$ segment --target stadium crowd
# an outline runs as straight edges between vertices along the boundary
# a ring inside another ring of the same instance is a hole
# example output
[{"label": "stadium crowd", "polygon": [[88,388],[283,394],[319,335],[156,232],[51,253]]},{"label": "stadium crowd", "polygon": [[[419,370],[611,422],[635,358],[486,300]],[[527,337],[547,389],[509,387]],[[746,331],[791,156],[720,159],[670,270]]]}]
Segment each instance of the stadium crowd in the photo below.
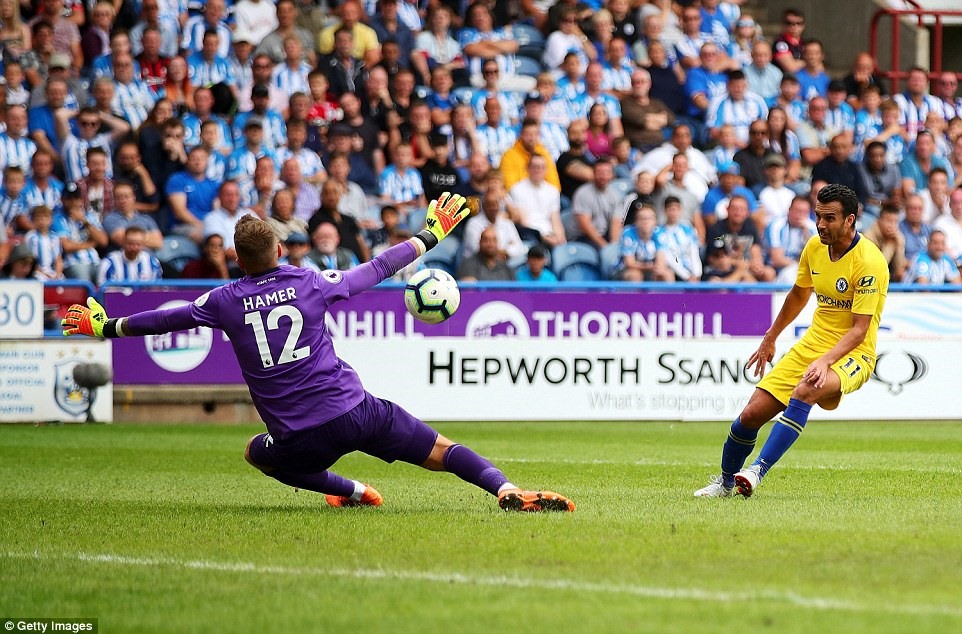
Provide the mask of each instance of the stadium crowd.
[{"label": "stadium crowd", "polygon": [[933,82],[924,68],[912,68],[904,90],[892,95],[869,54],[858,54],[844,79],[827,75],[823,47],[799,10],[785,10],[781,32],[767,39],[739,2],[648,0],[344,0],[337,6],[302,0],[101,0],[0,0],[2,63],[0,155],[0,264],[6,277],[68,278],[102,282],[170,278],[228,279],[240,275],[231,238],[238,218],[251,213],[269,221],[284,247],[284,262],[304,267],[350,269],[422,228],[427,202],[446,190],[477,197],[479,210],[424,264],[447,269],[463,280],[628,280],[792,283],[802,247],[815,232],[812,200],[824,183],[841,183],[855,190],[861,203],[860,230],[883,249],[894,281],[923,284],[959,283],[962,252],[962,100],[957,96],[958,74],[946,71]]}]

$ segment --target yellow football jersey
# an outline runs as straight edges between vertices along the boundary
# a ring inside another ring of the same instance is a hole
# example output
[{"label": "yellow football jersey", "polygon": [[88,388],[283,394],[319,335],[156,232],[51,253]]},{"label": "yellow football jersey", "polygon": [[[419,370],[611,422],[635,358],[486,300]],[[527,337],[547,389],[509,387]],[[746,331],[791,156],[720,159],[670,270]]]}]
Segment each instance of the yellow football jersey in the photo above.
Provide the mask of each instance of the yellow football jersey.
[{"label": "yellow football jersey", "polygon": [[811,327],[807,330],[800,343],[822,351],[828,351],[852,327],[853,314],[872,315],[871,323],[863,343],[851,352],[869,356],[874,361],[876,357],[877,332],[889,284],[889,272],[887,263],[877,246],[858,233],[852,247],[835,263],[830,259],[828,246],[822,244],[817,235],[811,238],[801,253],[796,285],[812,289],[817,303]]}]

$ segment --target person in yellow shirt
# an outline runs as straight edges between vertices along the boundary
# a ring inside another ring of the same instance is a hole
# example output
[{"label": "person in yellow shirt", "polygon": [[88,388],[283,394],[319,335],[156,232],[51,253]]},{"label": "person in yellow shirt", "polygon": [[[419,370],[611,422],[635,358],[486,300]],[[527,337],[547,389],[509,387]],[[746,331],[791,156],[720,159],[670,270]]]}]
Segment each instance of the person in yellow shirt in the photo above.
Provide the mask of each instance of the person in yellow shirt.
[{"label": "person in yellow shirt", "polygon": [[367,67],[371,68],[381,60],[381,48],[376,32],[370,27],[360,21],[364,13],[361,4],[356,0],[346,0],[340,8],[340,21],[321,30],[318,37],[318,49],[320,53],[325,55],[330,54],[334,51],[334,33],[343,26],[351,29],[354,37],[354,44],[353,57],[364,60]]},{"label": "person in yellow shirt", "polygon": [[545,158],[546,164],[545,182],[546,182],[560,191],[560,181],[556,165],[550,154],[541,142],[540,137],[540,123],[533,119],[525,119],[522,124],[519,136],[515,144],[504,153],[500,165],[500,169],[504,178],[506,189],[508,189],[528,176],[528,165],[533,154],[537,154]]},{"label": "person in yellow shirt", "polygon": [[[801,253],[796,281],[774,321],[748,362],[756,377],[764,374],[765,366],[775,357],[775,342],[780,333],[794,321],[814,294],[817,303],[812,323],[803,336],[758,384],[748,403],[734,422],[723,448],[720,476],[714,476],[709,485],[695,492],[695,497],[730,497],[736,494],[750,497],[770,468],[781,458],[803,431],[812,408],[816,404],[827,410],[836,409],[843,395],[856,391],[869,380],[875,366],[877,333],[889,283],[888,266],[878,247],[855,230],[858,201],[854,191],[842,185],[830,184],[818,191],[815,213],[818,235],[811,238]],[[782,412],[755,462],[743,469],[744,462],[752,452],[759,428]]]}]

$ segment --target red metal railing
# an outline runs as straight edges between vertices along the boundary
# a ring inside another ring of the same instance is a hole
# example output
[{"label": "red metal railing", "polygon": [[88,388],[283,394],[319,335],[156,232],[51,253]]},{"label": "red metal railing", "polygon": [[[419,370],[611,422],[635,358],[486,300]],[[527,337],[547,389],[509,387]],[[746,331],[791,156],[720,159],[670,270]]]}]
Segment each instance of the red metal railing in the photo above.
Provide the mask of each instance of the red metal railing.
[{"label": "red metal railing", "polygon": [[925,17],[934,18],[930,51],[931,65],[929,72],[930,79],[934,79],[943,71],[942,60],[944,37],[944,17],[962,18],[962,10],[947,10],[925,9],[912,0],[904,0],[914,8],[901,9],[887,8],[878,10],[873,16],[870,29],[870,53],[878,63],[878,41],[880,21],[885,17],[891,18],[891,45],[890,68],[886,70],[879,69],[879,73],[891,81],[893,94],[898,92],[899,81],[908,77],[908,70],[902,70],[900,62],[901,46],[901,17],[905,16],[916,17],[918,28],[928,28],[924,21]]}]

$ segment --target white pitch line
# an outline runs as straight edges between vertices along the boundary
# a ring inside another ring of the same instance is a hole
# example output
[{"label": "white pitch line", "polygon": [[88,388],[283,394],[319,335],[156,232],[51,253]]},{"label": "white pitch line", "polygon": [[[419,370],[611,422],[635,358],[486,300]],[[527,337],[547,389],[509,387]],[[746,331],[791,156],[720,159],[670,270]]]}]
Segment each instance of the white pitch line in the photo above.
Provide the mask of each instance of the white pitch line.
[{"label": "white pitch line", "polygon": [[545,579],[503,576],[468,575],[460,573],[354,568],[326,568],[277,566],[243,562],[192,560],[158,557],[134,557],[104,553],[47,553],[36,551],[0,553],[0,557],[11,559],[56,560],[133,567],[170,567],[191,570],[290,576],[331,577],[367,580],[396,580],[519,589],[557,590],[606,595],[624,595],[654,599],[698,601],[712,603],[729,603],[750,601],[788,604],[823,611],[840,611],[910,615],[962,617],[962,608],[948,605],[871,603],[865,603],[820,597],[809,597],[790,592],[766,591],[755,593],[738,592],[734,593],[695,588],[677,588],[623,584],[596,583],[565,579]]},{"label": "white pitch line", "polygon": [[[582,465],[645,466],[684,467],[717,468],[717,462],[696,462],[674,461],[640,459],[636,460],[607,460],[603,459],[583,460],[577,460],[546,458],[508,458],[488,457],[493,463],[532,464]],[[924,473],[959,474],[962,470],[962,466],[944,465],[920,465],[916,464],[908,465],[890,465],[882,467],[845,465],[811,465],[794,464],[778,468],[782,470],[815,470],[850,471],[877,470],[901,472]]]}]

